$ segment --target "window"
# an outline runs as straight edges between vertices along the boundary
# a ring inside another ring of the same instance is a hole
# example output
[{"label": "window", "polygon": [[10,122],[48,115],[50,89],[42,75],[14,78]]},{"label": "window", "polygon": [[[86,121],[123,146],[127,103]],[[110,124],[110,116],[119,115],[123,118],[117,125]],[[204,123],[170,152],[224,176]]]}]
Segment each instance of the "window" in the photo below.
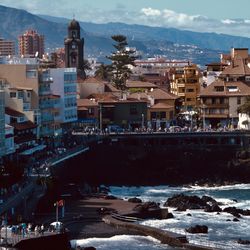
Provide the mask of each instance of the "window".
[{"label": "window", "polygon": [[10,92],[10,97],[12,98],[16,98],[16,92]]},{"label": "window", "polygon": [[29,70],[31,71],[26,71],[26,77],[29,78],[36,78],[37,73],[36,72],[35,70]]},{"label": "window", "polygon": [[194,92],[194,89],[187,89],[187,92],[191,93],[189,92]]},{"label": "window", "polygon": [[237,92],[238,91],[238,87],[236,86],[228,86],[227,88],[229,92]]},{"label": "window", "polygon": [[241,105],[241,97],[237,97],[237,105]]},{"label": "window", "polygon": [[18,99],[23,99],[23,92],[22,91],[18,91]]},{"label": "window", "polygon": [[160,119],[166,119],[166,112],[160,112]]},{"label": "window", "polygon": [[137,110],[137,106],[133,104],[134,105],[130,105],[130,115],[134,115],[138,114]]},{"label": "window", "polygon": [[88,113],[89,115],[93,115],[94,113],[94,108],[88,108]]},{"label": "window", "polygon": [[27,92],[27,98],[30,98],[31,97],[31,93],[29,92]]},{"label": "window", "polygon": [[214,88],[216,92],[223,92],[224,90],[224,86],[215,86]]},{"label": "window", "polygon": [[151,119],[156,119],[156,112],[151,112]]}]

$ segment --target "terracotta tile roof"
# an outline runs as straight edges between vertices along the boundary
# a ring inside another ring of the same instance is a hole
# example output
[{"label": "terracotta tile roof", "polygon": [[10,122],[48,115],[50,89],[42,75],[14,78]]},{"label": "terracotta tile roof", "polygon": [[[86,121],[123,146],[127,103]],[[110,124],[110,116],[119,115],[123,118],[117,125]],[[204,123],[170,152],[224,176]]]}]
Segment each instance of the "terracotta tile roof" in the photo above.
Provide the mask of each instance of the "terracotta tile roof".
[{"label": "terracotta tile roof", "polygon": [[93,83],[97,83],[102,84],[106,83],[106,82],[95,77],[90,77],[88,78],[87,78],[83,80],[84,79],[79,79],[77,82],[88,84]]},{"label": "terracotta tile roof", "polygon": [[[207,87],[203,89],[200,93],[201,98],[202,97],[209,96],[250,96],[250,87],[249,87],[244,83],[239,81],[237,82],[227,82],[220,80],[216,80]],[[222,91],[216,91],[216,87],[224,87],[224,90]]]},{"label": "terracotta tile roof", "polygon": [[245,63],[243,59],[239,58],[240,59],[235,59],[234,58],[233,63],[224,69],[220,76],[226,77],[228,75],[240,75],[238,76],[250,75],[250,69],[246,63]]},{"label": "terracotta tile roof", "polygon": [[116,87],[109,83],[105,83],[105,92],[119,92],[121,91],[116,88]]},{"label": "terracotta tile roof", "polygon": [[81,106],[76,108],[78,109],[76,110],[81,111],[88,111],[88,108]]},{"label": "terracotta tile roof", "polygon": [[19,130],[33,129],[37,127],[37,125],[30,121],[25,121],[27,122],[17,123],[13,123],[10,125],[14,127],[14,129]]},{"label": "terracotta tile roof", "polygon": [[24,114],[18,111],[8,107],[5,108],[5,113],[10,116],[17,117],[23,117],[24,115]]},{"label": "terracotta tile roof", "polygon": [[136,100],[128,99],[126,100],[117,100],[109,101],[107,100],[103,101],[99,101],[99,103],[104,104],[110,104],[114,105],[115,103],[119,104],[117,103],[147,103],[147,101],[145,100]]},{"label": "terracotta tile roof", "polygon": [[93,98],[97,101],[109,101],[118,100],[121,96],[121,94],[119,93],[110,92],[106,92],[102,94],[96,93],[92,94],[86,98],[89,99]]},{"label": "terracotta tile roof", "polygon": [[94,101],[92,101],[89,99],[78,99],[77,101],[77,105],[78,109],[81,107],[93,107],[98,106],[98,103]]},{"label": "terracotta tile roof", "polygon": [[139,81],[127,81],[126,86],[128,88],[158,88],[158,86],[154,84],[149,82]]},{"label": "terracotta tile roof", "polygon": [[150,107],[150,109],[174,109],[174,106],[169,105],[164,103],[158,103]]},{"label": "terracotta tile roof", "polygon": [[148,95],[152,96],[153,98],[157,100],[157,99],[160,100],[170,100],[168,99],[173,100],[178,99],[179,97],[171,93],[165,91],[161,89],[154,89],[153,91],[148,93]]}]

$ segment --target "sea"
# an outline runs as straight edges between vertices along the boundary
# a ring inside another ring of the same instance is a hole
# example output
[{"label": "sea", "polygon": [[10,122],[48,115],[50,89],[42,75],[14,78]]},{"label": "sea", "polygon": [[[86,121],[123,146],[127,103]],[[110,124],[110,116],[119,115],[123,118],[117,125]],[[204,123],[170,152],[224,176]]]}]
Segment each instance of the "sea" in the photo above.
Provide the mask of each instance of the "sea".
[{"label": "sea", "polygon": [[[220,249],[230,249],[245,250],[250,249],[250,245],[242,245],[237,243],[237,239],[250,240],[250,216],[242,216],[237,223],[233,221],[234,217],[230,214],[222,212],[220,214],[214,213],[207,213],[201,210],[188,210],[184,212],[179,212],[172,208],[168,208],[173,214],[175,218],[163,220],[146,220],[139,223],[170,231],[185,235],[190,243],[202,245]],[[163,205],[166,200],[176,194],[196,195],[200,197],[204,195],[210,196],[220,203],[221,208],[232,206],[243,209],[250,209],[250,184],[238,184],[216,187],[192,186],[150,186],[144,187],[110,186],[110,194],[124,199],[128,199],[136,196],[144,201],[154,201]],[[94,238],[72,241],[72,246],[78,245],[83,247],[92,246],[99,250],[107,250],[111,249],[122,250],[150,250],[173,249],[172,247],[163,244],[151,237],[123,235],[118,235],[110,238]],[[186,228],[197,225],[208,225],[208,234],[190,234],[185,231]],[[186,215],[191,213],[191,216]]]}]

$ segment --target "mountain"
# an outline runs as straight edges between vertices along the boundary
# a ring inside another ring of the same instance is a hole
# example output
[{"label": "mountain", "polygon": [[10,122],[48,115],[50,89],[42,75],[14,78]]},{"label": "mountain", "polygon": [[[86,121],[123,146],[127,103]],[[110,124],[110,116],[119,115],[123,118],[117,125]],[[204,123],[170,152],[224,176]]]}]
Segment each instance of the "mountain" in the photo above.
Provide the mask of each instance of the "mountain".
[{"label": "mountain", "polygon": [[[80,22],[81,27],[87,32],[90,32],[102,36],[110,37],[111,35],[120,33],[125,35],[128,37],[141,41],[149,40],[164,41],[186,45],[194,45],[200,48],[204,49],[221,50],[228,51],[232,47],[250,47],[250,38],[222,34],[212,33],[205,33],[196,32],[185,30],[180,30],[173,28],[154,27],[142,25],[131,25],[123,23],[117,23],[97,24],[89,22]],[[44,18],[44,19],[59,23],[66,23],[70,21],[66,18],[58,17],[54,17],[43,15],[39,15]]]},{"label": "mountain", "polygon": [[[168,28],[152,27],[140,25],[130,25],[122,23],[116,23],[98,24],[87,22],[80,22],[81,28],[81,35],[85,40],[85,55],[89,57],[96,57],[100,60],[105,60],[107,55],[109,55],[114,49],[112,45],[112,40],[110,37],[115,34],[122,34],[128,37],[129,46],[133,47],[142,52],[143,56],[147,57],[158,56],[163,56],[172,59],[179,59],[190,60],[196,63],[204,65],[209,62],[219,60],[219,53],[224,51],[228,52],[231,47],[250,47],[250,39],[246,38],[212,33],[201,33]],[[70,20],[65,18],[54,17],[42,15],[37,16],[23,10],[6,7],[0,5],[0,37],[11,39],[17,41],[18,36],[26,30],[31,28],[35,29],[41,34],[45,34],[45,45],[48,51],[60,47],[64,47],[64,39],[67,35],[67,25]]]}]

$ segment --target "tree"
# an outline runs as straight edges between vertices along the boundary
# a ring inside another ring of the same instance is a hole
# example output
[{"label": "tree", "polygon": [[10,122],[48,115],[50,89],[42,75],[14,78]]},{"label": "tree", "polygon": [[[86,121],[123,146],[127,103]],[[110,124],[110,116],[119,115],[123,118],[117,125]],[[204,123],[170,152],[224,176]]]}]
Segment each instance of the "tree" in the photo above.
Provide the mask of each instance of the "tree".
[{"label": "tree", "polygon": [[128,45],[126,36],[120,35],[115,35],[111,37],[111,38],[117,43],[113,45],[116,50],[118,50],[114,52],[109,56],[107,58],[113,61],[111,65],[113,74],[111,79],[112,81],[118,89],[123,90],[126,88],[126,81],[131,73],[131,71],[128,66],[131,65],[135,66],[134,62],[136,58],[134,55],[135,51],[131,49],[130,49],[126,46]]},{"label": "tree", "polygon": [[99,78],[106,81],[109,81],[111,77],[112,69],[111,65],[109,65],[101,64],[98,68],[95,73],[95,77]]},{"label": "tree", "polygon": [[249,115],[250,113],[250,97],[249,95],[246,99],[246,102],[240,106],[238,107],[237,111],[240,113],[244,113]]}]

